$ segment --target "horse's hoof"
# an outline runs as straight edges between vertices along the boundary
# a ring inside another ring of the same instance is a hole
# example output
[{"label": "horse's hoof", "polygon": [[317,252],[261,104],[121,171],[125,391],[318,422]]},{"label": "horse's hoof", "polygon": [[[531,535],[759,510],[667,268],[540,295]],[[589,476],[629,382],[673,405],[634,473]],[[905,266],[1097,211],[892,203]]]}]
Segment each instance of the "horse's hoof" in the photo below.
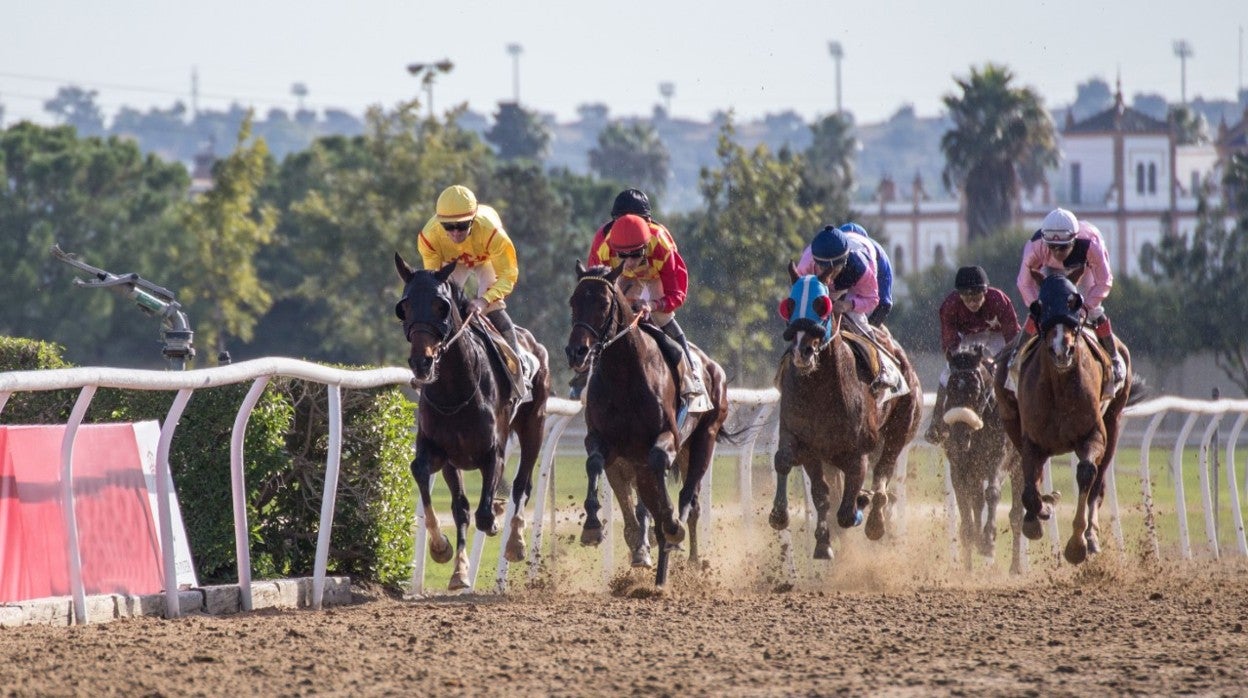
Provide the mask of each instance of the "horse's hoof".
[{"label": "horse's hoof", "polygon": [[1099,538],[1090,529],[1085,536],[1085,540],[1087,547],[1087,555],[1093,555],[1101,553],[1101,546],[1099,542]]},{"label": "horse's hoof", "polygon": [[1041,507],[1037,514],[1038,520],[1047,521],[1052,517],[1053,509],[1049,502],[1045,502]]},{"label": "horse's hoof", "polygon": [[1082,536],[1072,536],[1065,547],[1064,554],[1065,559],[1071,564],[1077,565],[1085,561],[1088,553],[1088,548]]},{"label": "horse's hoof", "polygon": [[686,531],[684,526],[679,521],[675,521],[674,525],[664,524],[664,532],[668,546],[673,547],[678,545],[683,542],[686,536]]},{"label": "horse's hoof", "polygon": [[1043,536],[1043,528],[1039,520],[1024,520],[1022,527],[1022,532],[1024,536],[1030,540],[1040,540]]},{"label": "horse's hoof", "polygon": [[497,520],[493,511],[477,512],[475,521],[477,530],[484,532],[488,536],[492,537],[497,535],[500,529],[497,524]]},{"label": "horse's hoof", "polygon": [[850,528],[862,525],[864,521],[864,515],[861,509],[856,509],[853,514],[853,520],[842,519],[838,514],[838,525],[842,528]]},{"label": "horse's hoof", "polygon": [[865,534],[868,540],[877,541],[882,539],[885,534],[885,510],[888,502],[888,498],[886,494],[882,492],[877,492],[872,498],[871,508],[866,523]]},{"label": "horse's hoof", "polygon": [[979,553],[986,558],[991,558],[995,557],[995,539],[984,537],[979,541]]},{"label": "horse's hoof", "polygon": [[833,560],[834,554],[830,543],[815,545],[813,559],[820,560]]},{"label": "horse's hoof", "polygon": [[789,522],[789,517],[787,509],[783,509],[773,508],[769,516],[769,523],[774,530],[782,531],[788,528]]},{"label": "horse's hoof", "polygon": [[507,543],[505,550],[505,559],[509,562],[515,563],[525,559],[525,535],[524,531],[525,527],[522,522],[518,525],[513,523],[511,534]]},{"label": "horse's hoof", "polygon": [[468,581],[466,572],[457,572],[449,579],[448,590],[453,591],[468,589],[470,585]]},{"label": "horse's hoof", "polygon": [[631,566],[634,568],[642,568],[649,569],[653,567],[652,559],[648,548],[643,548],[633,551],[631,558]]},{"label": "horse's hoof", "polygon": [[[430,541],[429,550],[432,559],[437,563],[444,564],[450,561],[454,554],[454,550],[451,546],[449,539],[445,534],[440,534],[440,538],[435,541]],[[434,544],[440,540],[440,545]]]},{"label": "horse's hoof", "polygon": [[855,501],[856,508],[860,509],[864,509],[871,504],[871,493],[863,491],[856,496]]},{"label": "horse's hoof", "polygon": [[604,539],[603,531],[603,527],[590,528],[587,524],[581,531],[580,541],[583,546],[595,547],[601,544]]}]

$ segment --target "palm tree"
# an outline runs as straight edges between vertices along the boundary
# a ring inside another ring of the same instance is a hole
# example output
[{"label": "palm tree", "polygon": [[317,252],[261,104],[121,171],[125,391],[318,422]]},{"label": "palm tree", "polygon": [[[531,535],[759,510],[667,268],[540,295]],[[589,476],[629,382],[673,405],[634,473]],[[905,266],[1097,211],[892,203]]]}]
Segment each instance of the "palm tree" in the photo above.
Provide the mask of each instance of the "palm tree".
[{"label": "palm tree", "polygon": [[941,146],[947,162],[943,175],[946,186],[959,188],[965,193],[968,238],[973,241],[1011,225],[1019,197],[1020,186],[1031,187],[1042,181],[1044,168],[1056,165],[1057,155],[1055,128],[1038,95],[1029,88],[1012,88],[1013,73],[1003,66],[987,64],[982,71],[972,68],[969,79],[955,79],[963,94],[948,94],[943,99],[955,126],[942,137]]}]

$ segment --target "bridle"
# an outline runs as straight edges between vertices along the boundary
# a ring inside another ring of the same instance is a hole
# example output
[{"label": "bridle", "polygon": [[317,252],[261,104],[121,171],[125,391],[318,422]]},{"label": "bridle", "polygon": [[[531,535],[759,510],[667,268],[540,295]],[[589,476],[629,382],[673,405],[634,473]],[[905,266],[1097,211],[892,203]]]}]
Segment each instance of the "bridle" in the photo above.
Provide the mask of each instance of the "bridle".
[{"label": "bridle", "polygon": [[[446,331],[434,323],[423,321],[408,321],[405,310],[403,314],[403,329],[405,337],[410,344],[413,333],[420,332],[432,337],[438,342],[431,358],[429,383],[436,380],[438,364],[448,349],[458,341],[479,313],[475,310],[461,321],[458,308],[453,298],[447,300],[449,308],[449,325],[458,327],[448,335]],[[428,405],[440,414],[449,415],[456,413],[469,404],[476,396],[476,391],[470,391],[467,398],[457,405],[450,407],[439,405],[422,391],[422,405]],[[398,305],[400,308],[410,300],[410,292],[405,292]]]},{"label": "bridle", "polygon": [[973,375],[979,384],[978,391],[978,397],[975,411],[982,417],[988,413],[995,398],[991,385],[987,366],[981,361],[972,369],[959,369],[951,373],[950,382],[957,373]]},{"label": "bridle", "polygon": [[[624,326],[615,333],[611,334],[612,325],[619,327],[622,323],[617,319],[619,314],[620,306],[617,289],[613,283],[604,278],[593,276],[581,277],[579,284],[589,280],[605,284],[609,287],[610,306],[601,327],[595,327],[586,322],[580,320],[574,321],[573,328],[582,327],[595,341],[586,360],[591,362],[607,348],[629,333],[639,322],[641,318],[641,313],[636,314],[631,322]],[[603,336],[610,336],[604,340]]]}]

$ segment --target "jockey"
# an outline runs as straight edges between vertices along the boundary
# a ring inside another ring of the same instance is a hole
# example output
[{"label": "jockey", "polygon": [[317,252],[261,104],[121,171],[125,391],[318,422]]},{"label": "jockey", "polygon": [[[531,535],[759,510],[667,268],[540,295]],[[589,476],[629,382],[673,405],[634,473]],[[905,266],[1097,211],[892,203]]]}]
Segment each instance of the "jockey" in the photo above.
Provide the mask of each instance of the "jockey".
[{"label": "jockey", "polygon": [[[854,233],[848,233],[829,225],[821,230],[803,252],[797,267],[798,274],[821,276],[828,272],[828,286],[833,298],[833,310],[847,320],[856,333],[874,341],[876,336],[868,321],[868,315],[874,312],[880,303],[873,247],[868,239]],[[882,367],[871,387],[876,391],[890,387]]]},{"label": "jockey", "polygon": [[673,314],[684,303],[688,288],[688,275],[686,266],[669,231],[665,227],[637,214],[625,213],[604,226],[603,239],[592,248],[588,256],[589,266],[624,267],[617,282],[636,310],[681,346],[686,358],[686,380],[681,381],[682,397],[688,400],[704,392],[702,381],[694,366],[687,338]]},{"label": "jockey", "polygon": [[869,323],[874,326],[881,326],[893,306],[892,288],[893,276],[890,258],[882,245],[868,235],[867,230],[854,221],[841,225],[839,229],[848,234],[853,233],[868,241],[874,252],[879,299],[879,305],[868,316]]},{"label": "jockey", "polygon": [[[518,276],[517,259],[513,243],[503,228],[499,215],[492,207],[479,204],[473,192],[460,184],[445,188],[436,201],[436,213],[424,226],[418,237],[418,248],[426,270],[436,270],[453,260],[458,265],[450,278],[462,287],[468,276],[473,275],[477,280],[476,297],[468,301],[469,312],[483,313],[502,335],[518,359],[521,355],[514,325],[507,312],[505,299],[512,291]],[[522,381],[517,381],[523,401],[527,390]]]},{"label": "jockey", "polygon": [[[955,352],[969,350],[974,344],[982,345],[995,354],[1015,339],[1020,330],[1014,306],[1008,295],[999,289],[989,286],[987,273],[979,265],[959,268],[955,277],[955,290],[946,296],[940,307],[941,347],[947,359]],[[947,362],[939,376],[939,385],[925,439],[931,443],[938,444],[943,441],[949,430],[942,418],[950,369]]]},{"label": "jockey", "polygon": [[665,227],[654,222],[651,217],[651,206],[647,196],[641,189],[631,188],[621,191],[615,198],[610,215],[610,220],[602,225],[596,232],[590,247],[590,267],[600,263],[595,260],[595,252],[600,249],[604,242],[615,221],[623,215],[631,214],[639,216],[656,226],[666,231]]},{"label": "jockey", "polygon": [[[1110,322],[1101,304],[1112,288],[1113,278],[1108,255],[1100,231],[1087,221],[1079,222],[1071,211],[1059,208],[1048,213],[1041,227],[1024,247],[1017,283],[1024,302],[1029,308],[1038,298],[1040,282],[1050,274],[1061,273],[1074,282],[1082,295],[1088,323],[1093,327],[1098,341],[1111,359],[1114,384],[1121,383],[1125,376],[1125,365],[1117,350]],[[1030,312],[1023,330],[1030,336],[1038,332]]]}]

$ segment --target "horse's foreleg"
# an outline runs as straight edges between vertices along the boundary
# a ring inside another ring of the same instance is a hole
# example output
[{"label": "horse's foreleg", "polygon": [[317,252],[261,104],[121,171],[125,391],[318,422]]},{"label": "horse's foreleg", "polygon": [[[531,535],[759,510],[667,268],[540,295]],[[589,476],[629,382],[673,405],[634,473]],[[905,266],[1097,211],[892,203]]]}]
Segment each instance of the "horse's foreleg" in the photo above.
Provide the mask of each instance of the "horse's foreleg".
[{"label": "horse's foreleg", "polygon": [[967,482],[968,477],[965,471],[965,464],[958,464],[957,471],[953,470],[954,462],[951,458],[950,464],[952,475],[954,480],[953,487],[959,518],[959,532],[958,539],[961,546],[964,567],[968,572],[974,567],[971,555],[973,546],[972,538],[974,526],[973,505],[970,493],[971,483]]},{"label": "horse's foreleg", "polygon": [[451,559],[453,550],[448,537],[440,530],[437,514],[432,505],[431,496],[431,476],[434,471],[429,443],[422,438],[417,437],[416,454],[410,465],[410,469],[421,496],[421,505],[424,511],[424,523],[428,535],[430,555],[436,563],[443,564]]},{"label": "horse's foreleg", "polygon": [[1072,531],[1064,552],[1065,559],[1072,564],[1079,564],[1086,559],[1088,552],[1086,535],[1089,529],[1089,510],[1094,504],[1094,486],[1100,474],[1097,463],[1105,453],[1103,434],[1095,434],[1076,450],[1076,454],[1079,459],[1076,468],[1076,479],[1079,491],[1075,515],[1072,525]]},{"label": "horse's foreleg", "polygon": [[587,477],[587,489],[584,504],[586,516],[581,535],[581,545],[598,546],[603,540],[602,523],[598,515],[601,505],[599,498],[600,479],[604,472],[606,460],[605,449],[596,433],[590,430],[584,440],[587,456],[585,465]]},{"label": "horse's foreleg", "polygon": [[831,506],[830,493],[830,488],[824,474],[824,468],[822,464],[818,464],[805,466],[810,482],[811,497],[815,508],[817,521],[814,533],[815,539],[813,559],[832,560],[834,555],[831,544],[831,535],[829,523],[829,514]]},{"label": "horse's foreleg", "polygon": [[714,449],[714,431],[704,426],[699,428],[690,436],[687,471],[679,495],[678,506],[680,520],[686,523],[689,530],[689,559],[694,562],[698,558],[697,535],[697,527],[700,516],[700,493],[702,480],[711,466]]},{"label": "horse's foreleg", "polygon": [[996,530],[995,525],[997,509],[1001,494],[1001,486],[1004,475],[1000,469],[999,461],[989,474],[983,490],[983,509],[980,532],[980,553],[990,559],[995,557]]},{"label": "horse's foreleg", "polygon": [[448,586],[449,590],[458,590],[468,588],[470,584],[468,573],[467,534],[468,530],[470,504],[464,492],[462,472],[454,467],[446,467],[444,471],[444,477],[451,491],[451,504],[453,517],[456,525],[456,542],[454,567]]},{"label": "horse's foreleg", "polygon": [[1024,510],[1022,526],[1023,533],[1028,539],[1039,540],[1043,535],[1041,520],[1047,520],[1052,514],[1051,503],[1042,500],[1039,489],[1047,455],[1041,452],[1036,445],[1029,440],[1025,440],[1022,452],[1022,477],[1024,481],[1021,500]]},{"label": "horse's foreleg", "polygon": [[510,533],[504,552],[505,559],[512,563],[524,559],[525,551],[526,527],[525,507],[531,492],[532,474],[541,446],[543,421],[539,418],[531,417],[531,421],[526,421],[517,431],[520,448],[520,457],[517,471],[511,487],[511,501],[513,505],[513,514]]},{"label": "horse's foreleg", "polygon": [[630,554],[632,566],[650,568],[652,564],[646,524],[638,518],[645,515],[645,509],[637,502],[635,494],[636,487],[633,467],[631,463],[616,459],[605,471],[606,476],[619,507],[619,514],[623,524],[623,536]]},{"label": "horse's foreleg", "polygon": [[505,467],[503,450],[500,448],[487,455],[481,471],[482,479],[482,487],[478,505],[475,514],[475,524],[478,530],[491,537],[497,535],[499,531],[494,507],[495,495]]},{"label": "horse's foreleg", "polygon": [[1022,537],[1022,528],[1024,511],[1022,503],[1023,479],[1018,453],[1012,449],[1003,466],[1008,469],[1011,484],[1012,503],[1009,515],[1012,538],[1010,573],[1014,575],[1023,574],[1025,563],[1024,556],[1026,552],[1025,543]]},{"label": "horse's foreleg", "polygon": [[656,530],[661,529],[671,544],[679,544],[684,540],[685,534],[684,527],[677,517],[665,484],[668,471],[675,459],[677,451],[674,435],[668,430],[658,436],[647,457],[647,471],[657,484],[656,501],[659,511],[651,510],[651,514],[655,516]]},{"label": "horse's foreleg", "polygon": [[776,484],[773,499],[773,507],[769,517],[769,523],[774,530],[781,531],[787,529],[789,521],[788,486],[788,476],[792,469],[794,457],[791,443],[782,437],[773,458],[773,465],[776,475]]},{"label": "horse's foreleg", "polygon": [[[844,474],[844,487],[837,515],[838,525],[843,528],[854,527],[863,524],[864,516],[862,510],[871,503],[870,498],[863,495],[861,491],[866,477],[867,461],[867,455],[848,457],[835,464]],[[880,525],[882,531],[882,521]]]}]

